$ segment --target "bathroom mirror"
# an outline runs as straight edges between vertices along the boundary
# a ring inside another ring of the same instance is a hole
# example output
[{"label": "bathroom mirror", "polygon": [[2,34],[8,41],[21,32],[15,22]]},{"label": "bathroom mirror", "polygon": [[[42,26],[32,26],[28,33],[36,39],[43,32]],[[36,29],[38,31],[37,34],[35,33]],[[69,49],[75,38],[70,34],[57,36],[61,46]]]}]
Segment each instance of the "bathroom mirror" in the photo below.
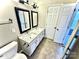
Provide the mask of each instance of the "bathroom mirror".
[{"label": "bathroom mirror", "polygon": [[15,7],[16,16],[19,28],[21,34],[22,33],[23,33],[30,29],[31,29],[30,18],[30,14],[29,10],[25,10],[20,8]]},{"label": "bathroom mirror", "polygon": [[32,23],[32,27],[37,27],[38,25],[38,12],[35,11],[31,11]]}]

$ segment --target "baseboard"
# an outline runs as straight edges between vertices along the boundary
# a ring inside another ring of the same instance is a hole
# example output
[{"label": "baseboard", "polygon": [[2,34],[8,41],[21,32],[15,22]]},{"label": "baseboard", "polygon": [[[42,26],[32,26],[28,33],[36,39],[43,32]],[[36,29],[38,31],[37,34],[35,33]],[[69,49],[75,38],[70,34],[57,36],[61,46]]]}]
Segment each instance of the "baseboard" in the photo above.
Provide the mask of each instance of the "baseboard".
[{"label": "baseboard", "polygon": [[47,38],[49,37],[45,37],[43,38],[52,40],[54,39]]}]

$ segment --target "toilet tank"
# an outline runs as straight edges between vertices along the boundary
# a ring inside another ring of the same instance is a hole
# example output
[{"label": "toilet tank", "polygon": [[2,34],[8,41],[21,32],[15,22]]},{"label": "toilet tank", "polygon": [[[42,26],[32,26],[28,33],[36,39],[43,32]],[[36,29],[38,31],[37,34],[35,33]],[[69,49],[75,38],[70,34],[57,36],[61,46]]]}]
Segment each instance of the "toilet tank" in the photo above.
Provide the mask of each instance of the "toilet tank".
[{"label": "toilet tank", "polygon": [[0,49],[0,59],[10,59],[14,56],[15,56],[17,52],[17,46],[18,48],[17,44],[18,45],[16,41],[14,41],[5,46],[1,48]]}]

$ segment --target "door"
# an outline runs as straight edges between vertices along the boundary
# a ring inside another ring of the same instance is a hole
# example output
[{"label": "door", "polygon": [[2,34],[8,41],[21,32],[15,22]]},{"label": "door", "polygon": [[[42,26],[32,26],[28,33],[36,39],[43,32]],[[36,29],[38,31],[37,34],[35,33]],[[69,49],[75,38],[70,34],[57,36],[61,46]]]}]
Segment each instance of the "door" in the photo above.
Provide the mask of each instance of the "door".
[{"label": "door", "polygon": [[61,6],[61,7],[58,20],[57,24],[56,31],[54,39],[54,42],[62,43],[66,33],[66,31],[68,27],[69,22],[70,22],[73,11],[74,10],[73,5],[65,5]]},{"label": "door", "polygon": [[56,27],[57,23],[58,16],[60,8],[59,6],[55,7],[49,7],[48,12],[48,16],[46,22],[46,37],[52,39],[53,39]]}]

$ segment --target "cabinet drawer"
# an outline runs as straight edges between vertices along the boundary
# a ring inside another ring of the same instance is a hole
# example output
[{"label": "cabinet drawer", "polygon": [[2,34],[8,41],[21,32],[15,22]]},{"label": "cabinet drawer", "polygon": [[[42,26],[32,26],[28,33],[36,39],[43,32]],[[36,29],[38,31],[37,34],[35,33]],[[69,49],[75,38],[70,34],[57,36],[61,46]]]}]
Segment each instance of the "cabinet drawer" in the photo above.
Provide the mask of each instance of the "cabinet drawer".
[{"label": "cabinet drawer", "polygon": [[[43,38],[44,36],[44,31],[41,31],[29,44],[29,46],[25,47],[27,46],[23,47],[24,52],[28,55],[31,56],[33,52],[34,52],[36,48],[39,44]],[[24,44],[23,42],[22,46]]]},{"label": "cabinet drawer", "polygon": [[43,30],[40,34],[40,42],[43,38],[44,36],[44,32]]},{"label": "cabinet drawer", "polygon": [[34,42],[28,46],[25,50],[25,51],[27,55],[31,56],[34,51],[36,48],[36,43]]}]

